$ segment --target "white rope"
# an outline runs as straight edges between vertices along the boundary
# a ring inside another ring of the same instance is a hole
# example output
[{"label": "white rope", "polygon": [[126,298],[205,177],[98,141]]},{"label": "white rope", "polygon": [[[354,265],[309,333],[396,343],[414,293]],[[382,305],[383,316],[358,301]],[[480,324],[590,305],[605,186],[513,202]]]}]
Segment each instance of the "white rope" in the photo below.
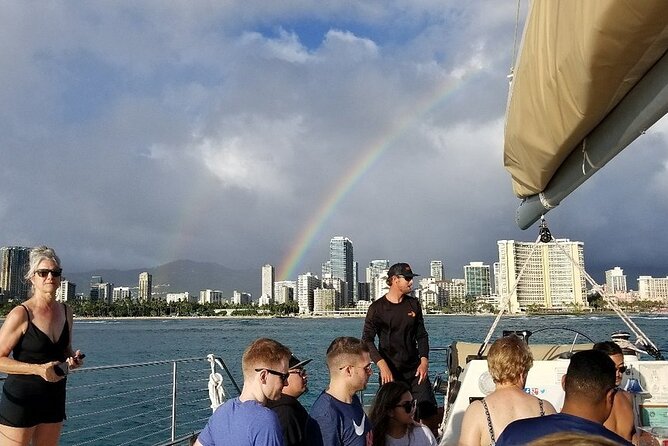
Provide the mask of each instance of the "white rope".
[{"label": "white rope", "polygon": [[477,354],[482,355],[490,340],[505,310],[509,305],[511,297],[514,293],[517,287],[527,265],[538,245],[540,238],[540,233],[534,244],[529,255],[522,266],[519,273],[516,278],[512,288],[508,294],[504,298],[501,304],[500,310],[487,334],[485,340]]},{"label": "white rope", "polygon": [[223,383],[223,376],[219,373],[216,372],[215,366],[218,361],[213,354],[207,355],[207,359],[210,363],[211,368],[211,372],[209,376],[208,388],[212,411],[214,411],[227,400]]},{"label": "white rope", "polygon": [[656,349],[658,348],[617,304],[596,282],[587,272],[584,268],[584,266],[577,263],[565,249],[553,238],[557,247],[565,254],[572,264],[576,266],[595,291],[599,292],[605,300],[633,333],[637,338]]}]

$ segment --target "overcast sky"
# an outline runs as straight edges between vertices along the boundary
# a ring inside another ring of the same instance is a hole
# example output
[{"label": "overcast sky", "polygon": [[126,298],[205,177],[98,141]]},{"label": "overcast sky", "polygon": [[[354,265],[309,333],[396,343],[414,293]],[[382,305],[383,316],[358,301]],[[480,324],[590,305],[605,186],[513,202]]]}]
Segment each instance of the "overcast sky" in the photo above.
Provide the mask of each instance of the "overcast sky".
[{"label": "overcast sky", "polygon": [[[443,260],[447,277],[463,277],[463,265],[471,261],[497,262],[497,239],[536,240],[537,226],[521,232],[514,223],[518,202],[502,162],[504,116],[515,27],[516,2],[420,0],[361,1],[263,0],[221,1],[2,2],[0,20],[0,245],[53,245],[69,271],[152,267],[178,259],[216,262],[233,269],[253,269],[269,262],[283,271],[319,273],[333,235],[350,237],[361,272],[371,259],[410,262],[417,273],[427,274],[430,259]],[[668,122],[665,118],[546,216],[553,236],[584,241],[586,264],[595,277],[615,265],[629,271],[629,287],[637,289],[637,273],[667,276]]]}]

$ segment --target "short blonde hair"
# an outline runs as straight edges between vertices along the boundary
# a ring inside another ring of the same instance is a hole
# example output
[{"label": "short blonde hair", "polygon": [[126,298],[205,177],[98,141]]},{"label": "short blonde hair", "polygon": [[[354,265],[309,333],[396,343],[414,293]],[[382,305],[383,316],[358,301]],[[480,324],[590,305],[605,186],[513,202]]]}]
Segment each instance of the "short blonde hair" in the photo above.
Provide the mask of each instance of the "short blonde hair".
[{"label": "short blonde hair", "polygon": [[524,378],[533,364],[533,356],[528,346],[524,340],[515,335],[509,335],[496,340],[490,348],[487,358],[488,368],[493,380],[496,384],[511,383],[515,383]]},{"label": "short blonde hair", "polygon": [[242,357],[242,365],[244,376],[250,376],[256,368],[267,367],[274,367],[278,365],[283,361],[289,361],[292,352],[284,345],[272,339],[266,338],[259,338],[251,343],[245,350]]}]

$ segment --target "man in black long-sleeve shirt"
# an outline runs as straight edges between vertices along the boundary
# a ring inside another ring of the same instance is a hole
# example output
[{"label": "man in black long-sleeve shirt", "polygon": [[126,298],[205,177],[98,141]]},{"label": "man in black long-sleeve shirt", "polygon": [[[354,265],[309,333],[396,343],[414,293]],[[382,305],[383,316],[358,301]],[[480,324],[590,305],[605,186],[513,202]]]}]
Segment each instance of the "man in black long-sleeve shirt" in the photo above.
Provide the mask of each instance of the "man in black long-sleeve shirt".
[{"label": "man in black long-sleeve shirt", "polygon": [[[437,408],[435,397],[428,378],[429,342],[419,301],[410,295],[413,277],[417,276],[406,263],[396,263],[389,268],[387,281],[390,288],[387,294],[371,304],[366,315],[362,337],[369,347],[371,358],[380,369],[381,385],[394,380],[404,382],[410,386],[412,395],[417,401],[417,416],[433,430],[439,422],[435,419]],[[375,343],[375,337],[379,339],[377,349]]]}]

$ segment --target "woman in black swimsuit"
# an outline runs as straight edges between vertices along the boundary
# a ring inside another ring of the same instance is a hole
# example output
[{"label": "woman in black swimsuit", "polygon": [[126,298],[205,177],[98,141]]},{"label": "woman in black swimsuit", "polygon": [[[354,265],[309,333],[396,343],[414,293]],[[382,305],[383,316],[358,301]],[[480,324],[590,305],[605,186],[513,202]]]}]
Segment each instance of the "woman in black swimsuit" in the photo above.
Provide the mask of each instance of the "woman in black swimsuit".
[{"label": "woman in black swimsuit", "polygon": [[55,299],[62,271],[59,259],[53,249],[41,246],[31,250],[29,268],[26,278],[32,285],[32,297],[11,311],[0,329],[0,372],[8,373],[0,401],[0,444],[24,445],[33,444],[43,446],[57,445],[65,413],[65,371],[81,366],[83,356],[80,351],[73,352],[71,345],[72,310]]}]

